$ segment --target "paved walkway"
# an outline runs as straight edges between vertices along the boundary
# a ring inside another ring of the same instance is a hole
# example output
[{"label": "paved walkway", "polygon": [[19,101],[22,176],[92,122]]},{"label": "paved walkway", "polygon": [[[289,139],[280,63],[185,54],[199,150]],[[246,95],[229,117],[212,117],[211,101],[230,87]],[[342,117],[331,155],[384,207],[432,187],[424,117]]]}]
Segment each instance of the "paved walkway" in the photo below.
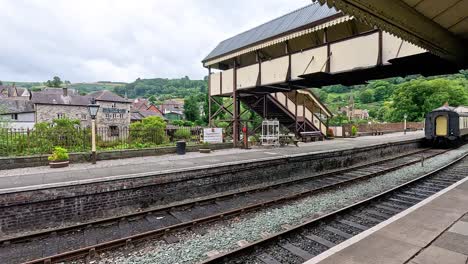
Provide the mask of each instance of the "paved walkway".
[{"label": "paved walkway", "polygon": [[306,262],[305,264],[399,264],[468,264],[468,178],[458,184],[421,203],[366,231]]},{"label": "paved walkway", "polygon": [[100,161],[96,165],[88,164],[72,164],[69,168],[55,169],[51,169],[47,167],[26,168],[7,170],[0,170],[0,191],[13,188],[34,186],[46,184],[75,182],[76,181],[103,178],[108,177],[152,173],[156,173],[175,169],[194,168],[202,166],[220,166],[227,163],[243,161],[250,161],[267,158],[280,158],[298,154],[315,153],[356,148],[386,143],[418,139],[423,137],[423,131],[411,132],[404,135],[400,133],[389,134],[381,136],[371,136],[355,138],[337,139],[329,141],[317,142],[302,144],[298,147],[292,147],[265,149],[259,149],[243,150],[239,149],[219,150],[210,154],[188,153],[183,156],[178,156],[173,154],[161,156],[124,159],[120,160]]}]

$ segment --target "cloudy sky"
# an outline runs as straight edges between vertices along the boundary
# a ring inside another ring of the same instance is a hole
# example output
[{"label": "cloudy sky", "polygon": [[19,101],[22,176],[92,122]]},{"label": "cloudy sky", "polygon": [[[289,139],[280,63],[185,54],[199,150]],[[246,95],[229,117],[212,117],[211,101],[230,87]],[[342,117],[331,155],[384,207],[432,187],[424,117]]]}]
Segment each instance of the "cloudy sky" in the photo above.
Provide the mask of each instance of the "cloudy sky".
[{"label": "cloudy sky", "polygon": [[188,76],[193,79],[201,79],[206,73],[200,62],[220,41],[310,3],[311,0],[149,0],[7,0],[0,0],[1,19],[0,28],[0,80],[11,81],[45,81],[55,75],[73,82],[89,82],[102,80],[119,81],[132,81],[139,77],[144,78],[164,77],[173,78]]}]

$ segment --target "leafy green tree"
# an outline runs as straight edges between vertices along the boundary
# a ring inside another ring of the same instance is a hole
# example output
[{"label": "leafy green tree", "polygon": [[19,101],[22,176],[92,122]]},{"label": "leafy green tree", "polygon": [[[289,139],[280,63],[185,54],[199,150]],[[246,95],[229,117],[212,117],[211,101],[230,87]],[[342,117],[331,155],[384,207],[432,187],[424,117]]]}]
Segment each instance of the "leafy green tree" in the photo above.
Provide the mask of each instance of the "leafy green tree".
[{"label": "leafy green tree", "polygon": [[62,83],[61,79],[57,76],[54,76],[53,78],[52,85],[53,83],[53,87],[61,87]]},{"label": "leafy green tree", "polygon": [[443,78],[438,78],[430,80],[417,79],[398,85],[393,95],[393,102],[391,106],[391,121],[401,121],[406,113],[409,121],[418,121],[423,119],[425,114],[442,105],[447,102],[452,106],[464,105],[468,103],[468,81],[465,79],[458,79],[450,80]]},{"label": "leafy green tree", "polygon": [[359,98],[361,103],[370,103],[374,101],[374,91],[370,89],[366,89],[359,94]]},{"label": "leafy green tree", "polygon": [[158,145],[162,144],[167,141],[165,133],[166,124],[164,120],[160,117],[155,116],[151,116],[143,119],[142,121],[133,123],[130,126],[130,134],[132,142],[141,143],[149,143],[153,144]]},{"label": "leafy green tree", "polygon": [[367,87],[368,89],[372,89],[374,92],[374,100],[377,101],[384,101],[391,97],[392,94],[395,88],[395,85],[385,80],[379,80],[375,81],[371,81]]},{"label": "leafy green tree", "polygon": [[151,95],[148,99],[148,100],[151,104],[156,105],[157,100],[155,96],[153,95]]},{"label": "leafy green tree", "polygon": [[199,120],[200,116],[200,111],[197,100],[195,96],[191,96],[187,98],[186,99],[184,103],[184,113],[185,117],[187,120],[195,122],[195,121]]},{"label": "leafy green tree", "polygon": [[63,82],[61,80],[58,76],[54,76],[52,80],[49,80],[44,84],[49,87],[53,87],[58,88],[62,86]]},{"label": "leafy green tree", "polygon": [[0,80],[0,86],[4,85],[3,84],[2,80],[1,82]]}]

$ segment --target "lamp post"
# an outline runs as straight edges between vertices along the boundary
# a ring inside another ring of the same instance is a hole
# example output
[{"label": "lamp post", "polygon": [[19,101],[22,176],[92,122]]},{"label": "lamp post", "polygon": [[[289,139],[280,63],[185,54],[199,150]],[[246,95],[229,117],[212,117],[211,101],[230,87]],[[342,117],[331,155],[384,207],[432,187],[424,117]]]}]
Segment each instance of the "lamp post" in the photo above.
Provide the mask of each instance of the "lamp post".
[{"label": "lamp post", "polygon": [[92,126],[91,125],[92,133],[92,164],[96,164],[96,117],[100,106],[96,104],[96,101],[94,97],[93,99],[92,97],[91,102],[88,106],[88,111],[91,118]]},{"label": "lamp post", "polygon": [[407,124],[407,116],[408,118],[407,114],[404,114],[404,133],[406,136]]}]

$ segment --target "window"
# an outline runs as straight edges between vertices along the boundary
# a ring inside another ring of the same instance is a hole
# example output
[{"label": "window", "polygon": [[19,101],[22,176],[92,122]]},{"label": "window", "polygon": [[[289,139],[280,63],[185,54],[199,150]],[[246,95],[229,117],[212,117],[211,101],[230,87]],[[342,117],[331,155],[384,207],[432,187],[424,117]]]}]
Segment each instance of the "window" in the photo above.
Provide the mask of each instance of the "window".
[{"label": "window", "polygon": [[117,136],[118,138],[119,134],[119,130],[117,126],[110,126],[109,128],[110,136]]},{"label": "window", "polygon": [[116,103],[112,103],[111,107],[114,108],[116,108]]},{"label": "window", "polygon": [[106,118],[110,118],[110,114],[106,114],[105,116]]},{"label": "window", "polygon": [[81,114],[81,120],[87,120],[87,115],[85,114]]},{"label": "window", "polygon": [[63,113],[57,113],[57,118],[60,119],[64,119],[65,118],[65,114]]},{"label": "window", "polygon": [[120,113],[122,114],[119,114],[119,118],[123,119],[124,118],[124,114]]},{"label": "window", "polygon": [[18,114],[16,113],[14,114],[12,114],[11,117],[12,120],[18,120]]}]

